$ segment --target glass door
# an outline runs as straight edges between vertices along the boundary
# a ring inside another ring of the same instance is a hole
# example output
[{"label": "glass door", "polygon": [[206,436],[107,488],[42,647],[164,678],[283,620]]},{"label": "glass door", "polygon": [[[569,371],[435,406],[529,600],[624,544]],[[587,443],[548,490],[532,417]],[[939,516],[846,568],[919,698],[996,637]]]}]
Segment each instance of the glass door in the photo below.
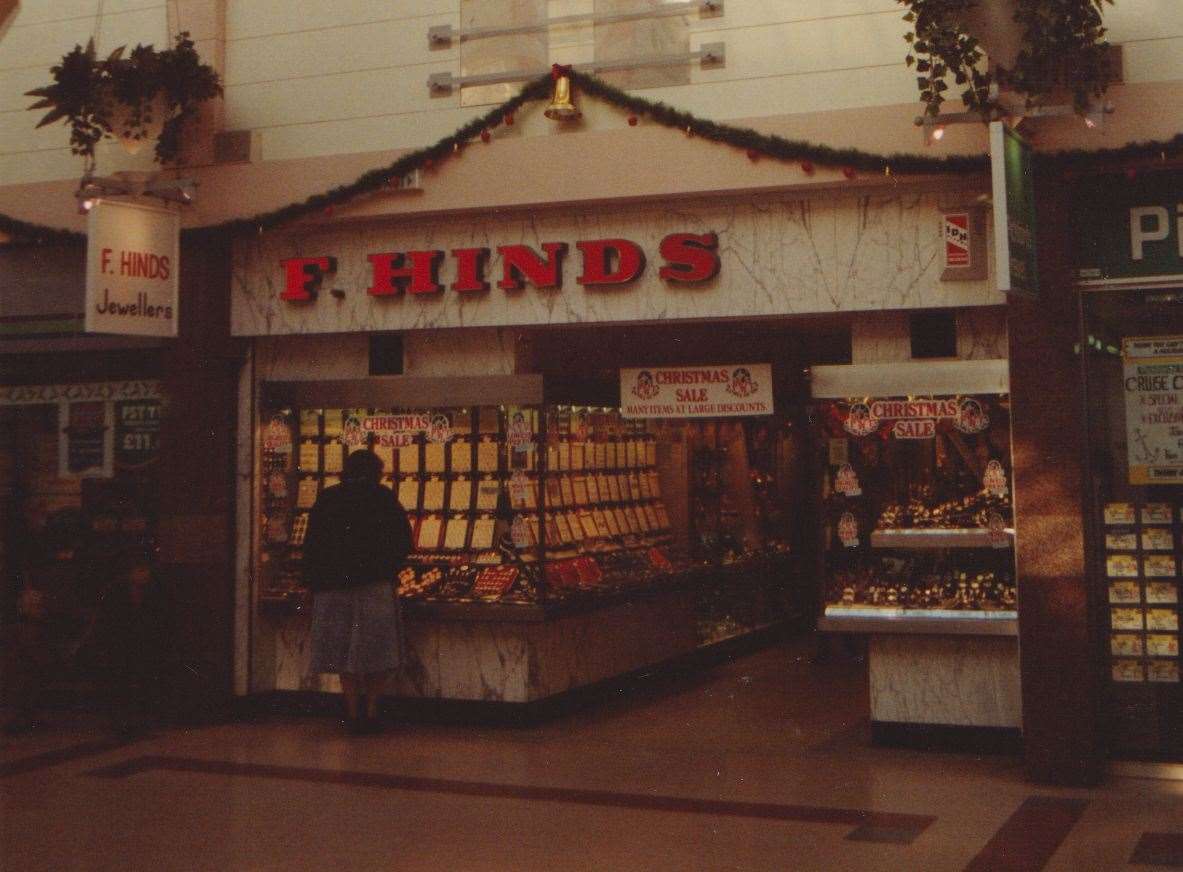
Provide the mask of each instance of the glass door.
[{"label": "glass door", "polygon": [[1183,564],[1183,290],[1108,290],[1083,293],[1083,353],[1089,438],[1087,521],[1093,531],[1091,565],[1106,676],[1105,711],[1112,754],[1120,758],[1183,761],[1183,686],[1180,681],[1180,592]]}]

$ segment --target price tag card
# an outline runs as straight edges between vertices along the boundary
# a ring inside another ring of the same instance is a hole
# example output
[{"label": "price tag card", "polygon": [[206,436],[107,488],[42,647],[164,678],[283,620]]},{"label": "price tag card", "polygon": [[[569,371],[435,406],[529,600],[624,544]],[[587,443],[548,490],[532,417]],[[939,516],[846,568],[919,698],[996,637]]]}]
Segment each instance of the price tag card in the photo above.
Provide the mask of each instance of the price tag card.
[{"label": "price tag card", "polygon": [[603,501],[600,494],[597,476],[589,475],[586,478],[586,488],[588,493],[589,503],[593,505],[597,505]]},{"label": "price tag card", "polygon": [[1140,589],[1137,581],[1120,580],[1109,582],[1109,602],[1117,604],[1140,604]]},{"label": "price tag card", "polygon": [[569,512],[566,516],[567,521],[573,540],[577,542],[582,540],[586,537],[580,523],[578,514],[574,512]]},{"label": "price tag card", "polygon": [[570,476],[563,476],[560,478],[561,500],[561,505],[569,507],[576,505],[575,495],[572,480]]},{"label": "price tag card", "polygon": [[1120,550],[1137,550],[1137,535],[1133,532],[1107,532],[1105,535],[1106,549],[1111,551]]},{"label": "price tag card", "polygon": [[340,473],[342,470],[344,455],[343,445],[331,443],[323,446],[324,466],[325,473]]},{"label": "price tag card", "polygon": [[643,531],[641,524],[634,507],[630,505],[623,508],[629,531],[634,534],[638,534]]},{"label": "price tag card", "polygon": [[657,466],[657,449],[656,442],[650,440],[644,443],[644,465],[651,467]]},{"label": "price tag card", "polygon": [[573,470],[581,470],[585,469],[586,447],[584,443],[580,442],[570,443],[570,468]]},{"label": "price tag card", "polygon": [[616,507],[612,509],[612,515],[616,523],[620,535],[627,535],[632,531],[628,523],[627,516],[622,507]]},{"label": "price tag card", "polygon": [[452,481],[449,496],[449,510],[459,512],[466,512],[472,509],[473,488],[472,481],[466,478],[459,478]]},{"label": "price tag card", "polygon": [[608,535],[613,536],[617,536],[621,535],[621,531],[617,522],[614,512],[610,509],[604,509],[601,513],[603,517],[606,529],[608,530]]},{"label": "price tag card", "polygon": [[643,473],[638,476],[638,484],[640,496],[641,499],[650,499],[652,496],[652,492],[649,485],[649,478],[647,474]]},{"label": "price tag card", "polygon": [[659,520],[659,527],[662,529],[670,529],[671,523],[666,508],[663,503],[659,502],[656,506],[656,510]]},{"label": "price tag card", "polygon": [[558,478],[552,475],[545,478],[545,489],[547,506],[551,508],[562,505],[562,499],[561,486]]},{"label": "price tag card", "polygon": [[637,501],[643,498],[640,485],[640,477],[635,473],[630,473],[627,478],[628,484],[629,499],[633,501]]},{"label": "price tag card", "polygon": [[327,489],[340,483],[340,476],[336,475],[326,475],[323,480],[323,488]]},{"label": "price tag card", "polygon": [[479,472],[488,473],[494,473],[498,471],[499,466],[500,446],[497,442],[489,440],[484,440],[477,444],[477,468]]},{"label": "price tag card", "polygon": [[413,474],[420,472],[420,447],[417,443],[398,447],[398,468],[400,474]]},{"label": "price tag card", "polygon": [[557,542],[561,544],[567,544],[572,542],[574,537],[566,514],[557,514],[555,517],[555,522],[558,532]]},{"label": "price tag card", "polygon": [[1116,682],[1141,682],[1145,681],[1145,674],[1141,662],[1134,660],[1126,660],[1115,660],[1112,665],[1112,679]]},{"label": "price tag card", "polygon": [[598,469],[604,469],[609,467],[608,456],[608,447],[610,443],[602,442],[594,443],[594,466]]},{"label": "price tag card", "polygon": [[1171,504],[1158,502],[1144,504],[1141,511],[1142,524],[1171,524],[1173,514]]},{"label": "price tag card", "polygon": [[289,539],[289,543],[293,546],[298,547],[303,545],[306,537],[309,520],[309,515],[306,513],[296,514],[293,520],[292,529]]},{"label": "price tag card", "polygon": [[1179,657],[1179,636],[1174,634],[1151,633],[1146,636],[1146,650],[1148,655],[1159,657]]},{"label": "price tag card", "polygon": [[1109,554],[1106,559],[1106,570],[1108,577],[1138,577],[1138,562],[1135,556],[1124,554]]},{"label": "price tag card", "polygon": [[638,448],[638,443],[634,440],[628,440],[625,444],[625,460],[623,465],[629,468],[633,468],[639,465],[637,452]]},{"label": "price tag card", "polygon": [[1178,631],[1179,626],[1178,619],[1178,614],[1175,609],[1161,608],[1147,608],[1146,613],[1146,626],[1148,630],[1161,631]]},{"label": "price tag card", "polygon": [[574,499],[574,504],[578,506],[586,506],[589,502],[589,494],[587,484],[587,480],[584,475],[575,476],[572,483]]},{"label": "price tag card", "polygon": [[1131,633],[1112,633],[1111,638],[1111,654],[1118,656],[1141,656],[1143,652],[1142,635]]},{"label": "price tag card", "polygon": [[1112,503],[1106,503],[1104,507],[1104,521],[1106,525],[1133,525],[1136,521],[1136,517],[1133,503],[1119,502]]},{"label": "price tag card", "polygon": [[1175,577],[1177,573],[1176,561],[1174,555],[1150,554],[1143,557],[1143,568],[1145,577],[1154,578]]},{"label": "price tag card", "polygon": [[451,470],[453,474],[470,472],[472,468],[472,446],[467,440],[454,440],[449,446]]},{"label": "price tag card", "polygon": [[1176,585],[1171,582],[1153,581],[1146,584],[1146,600],[1148,603],[1163,604],[1174,604],[1178,603],[1178,590]]},{"label": "price tag card", "polygon": [[409,477],[400,480],[398,486],[398,501],[406,511],[419,511],[421,508],[419,501],[419,482],[417,478]]},{"label": "price tag card", "polygon": [[656,499],[661,497],[660,478],[656,471],[652,471],[648,473],[649,489],[652,497]]},{"label": "price tag card", "polygon": [[1178,683],[1180,679],[1180,672],[1178,662],[1172,661],[1154,661],[1149,664],[1149,680],[1153,682]]},{"label": "price tag card", "polygon": [[595,509],[592,513],[594,523],[599,537],[607,538],[613,535],[607,521],[605,513],[599,509]]},{"label": "price tag card", "polygon": [[1174,551],[1174,542],[1172,530],[1166,527],[1144,527],[1142,533],[1142,549],[1148,551]]},{"label": "price tag card", "polygon": [[1111,618],[1110,625],[1113,630],[1142,630],[1143,626],[1142,613],[1140,609],[1134,608],[1111,608]]},{"label": "price tag card", "polygon": [[492,518],[483,517],[478,519],[474,522],[471,540],[471,550],[483,550],[491,548],[493,543],[496,521]]},{"label": "price tag card", "polygon": [[497,509],[501,486],[498,479],[482,478],[477,485],[477,509],[483,511],[493,511]]},{"label": "price tag card", "polygon": [[424,468],[427,473],[443,473],[445,469],[445,453],[446,445],[441,442],[436,443],[427,443],[424,447]]},{"label": "price tag card", "polygon": [[299,434],[301,438],[310,437],[315,437],[319,435],[320,415],[319,410],[313,409],[301,409],[299,415]]},{"label": "price tag card", "polygon": [[608,442],[603,444],[605,445],[605,468],[614,469],[621,465],[618,457],[619,443],[615,442]]},{"label": "price tag card", "polygon": [[318,472],[320,469],[320,458],[319,445],[314,442],[301,442],[299,447],[298,462],[299,467],[302,471],[309,472]]},{"label": "price tag card", "polygon": [[584,538],[597,538],[600,534],[592,513],[588,510],[584,510],[579,513],[579,524]]},{"label": "price tag card", "polygon": [[315,502],[318,492],[318,481],[314,478],[301,478],[298,482],[296,508],[306,509],[311,507]]},{"label": "price tag card", "polygon": [[650,504],[644,505],[644,514],[649,530],[657,530],[661,529],[661,523],[654,506]]},{"label": "price tag card", "polygon": [[557,461],[554,467],[561,471],[566,471],[571,469],[571,444],[564,441],[557,444]]},{"label": "price tag card", "polygon": [[419,550],[434,550],[439,548],[442,529],[442,519],[437,516],[429,516],[423,518],[419,525],[416,546]]},{"label": "price tag card", "polygon": [[553,472],[559,469],[558,464],[558,450],[557,445],[552,443],[548,445],[546,449],[547,467],[548,471]]},{"label": "price tag card", "polygon": [[343,410],[339,409],[326,409],[324,412],[324,429],[323,433],[326,438],[332,439],[339,438],[343,432],[343,423],[344,421]]},{"label": "price tag card", "polygon": [[622,502],[622,497],[619,484],[619,480],[616,475],[608,475],[607,478],[609,501],[614,502]]},{"label": "price tag card", "polygon": [[467,543],[469,523],[468,519],[461,517],[449,519],[446,528],[444,546],[445,550],[464,550]]},{"label": "price tag card", "polygon": [[424,487],[423,502],[422,506],[425,511],[439,511],[444,508],[445,500],[445,481],[439,478],[432,478],[424,483]]}]

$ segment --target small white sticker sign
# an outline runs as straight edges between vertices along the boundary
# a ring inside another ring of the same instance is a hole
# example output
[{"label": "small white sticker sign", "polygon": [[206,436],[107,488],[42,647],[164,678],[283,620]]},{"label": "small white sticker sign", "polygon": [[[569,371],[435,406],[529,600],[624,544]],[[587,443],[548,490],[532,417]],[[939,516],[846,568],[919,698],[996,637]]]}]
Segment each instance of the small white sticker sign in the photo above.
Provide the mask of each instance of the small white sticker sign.
[{"label": "small white sticker sign", "polygon": [[94,204],[88,215],[87,233],[88,237],[84,328],[86,332],[97,333],[172,337],[178,334],[179,214],[167,209],[117,201],[101,200]]}]

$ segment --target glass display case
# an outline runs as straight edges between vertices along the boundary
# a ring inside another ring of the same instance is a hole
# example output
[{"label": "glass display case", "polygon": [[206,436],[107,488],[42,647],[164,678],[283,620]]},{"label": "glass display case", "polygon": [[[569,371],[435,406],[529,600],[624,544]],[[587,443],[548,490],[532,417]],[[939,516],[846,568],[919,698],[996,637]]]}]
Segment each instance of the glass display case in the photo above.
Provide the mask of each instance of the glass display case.
[{"label": "glass display case", "polygon": [[414,548],[397,585],[399,596],[422,607],[466,605],[498,615],[616,601],[657,591],[686,588],[698,605],[700,636],[704,644],[774,623],[782,616],[788,582],[784,500],[775,493],[778,422],[699,423],[625,419],[616,408],[526,404],[420,408],[278,408],[265,411],[260,420],[258,600],[265,609],[302,609],[309,599],[301,580],[302,547],[311,508],[321,490],[338,482],[347,452],[369,447],[384,461],[384,484],[394,491],[411,518]]},{"label": "glass display case", "polygon": [[823,460],[824,558],[823,626],[839,629],[843,622],[906,620],[1013,621],[1017,618],[1013,544],[1009,403],[1007,395],[913,396],[828,400],[815,403],[812,417],[820,456]]}]

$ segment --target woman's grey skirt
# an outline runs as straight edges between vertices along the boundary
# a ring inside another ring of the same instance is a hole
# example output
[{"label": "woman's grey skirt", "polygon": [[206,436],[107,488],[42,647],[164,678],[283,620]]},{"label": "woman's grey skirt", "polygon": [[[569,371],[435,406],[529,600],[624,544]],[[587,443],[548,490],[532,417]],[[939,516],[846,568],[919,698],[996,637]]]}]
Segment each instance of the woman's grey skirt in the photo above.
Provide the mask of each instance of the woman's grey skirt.
[{"label": "woman's grey skirt", "polygon": [[368,586],[318,592],[314,596],[310,672],[359,674],[376,673],[397,669],[402,663],[404,635],[401,611],[391,582],[379,582]]}]

